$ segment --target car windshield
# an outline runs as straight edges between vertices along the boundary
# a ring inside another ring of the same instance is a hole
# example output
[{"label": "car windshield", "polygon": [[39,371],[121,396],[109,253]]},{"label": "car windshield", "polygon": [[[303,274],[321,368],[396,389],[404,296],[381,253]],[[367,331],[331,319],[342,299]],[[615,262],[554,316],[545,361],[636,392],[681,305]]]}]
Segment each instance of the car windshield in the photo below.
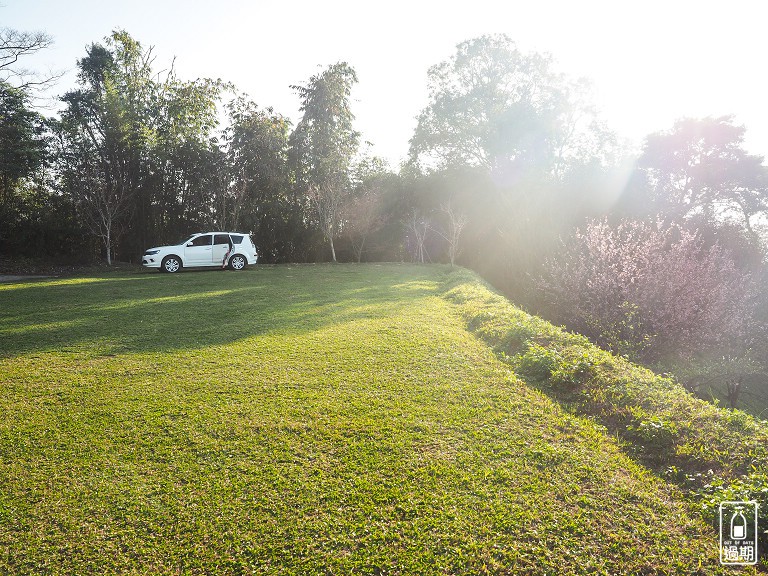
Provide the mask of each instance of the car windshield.
[{"label": "car windshield", "polygon": [[196,235],[191,235],[193,236],[186,237],[181,241],[177,244],[174,245],[185,245],[193,239]]}]

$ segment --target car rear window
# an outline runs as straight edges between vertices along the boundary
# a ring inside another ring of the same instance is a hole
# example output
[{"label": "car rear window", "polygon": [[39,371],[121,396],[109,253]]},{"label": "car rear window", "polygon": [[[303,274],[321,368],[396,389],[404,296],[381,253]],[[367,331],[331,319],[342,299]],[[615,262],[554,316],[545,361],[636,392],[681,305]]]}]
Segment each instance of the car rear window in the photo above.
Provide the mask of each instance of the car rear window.
[{"label": "car rear window", "polygon": [[227,234],[216,234],[214,238],[214,244],[216,245],[225,244],[229,244],[229,238]]},{"label": "car rear window", "polygon": [[243,240],[244,236],[242,235],[231,235],[231,238],[234,244],[241,244]]}]

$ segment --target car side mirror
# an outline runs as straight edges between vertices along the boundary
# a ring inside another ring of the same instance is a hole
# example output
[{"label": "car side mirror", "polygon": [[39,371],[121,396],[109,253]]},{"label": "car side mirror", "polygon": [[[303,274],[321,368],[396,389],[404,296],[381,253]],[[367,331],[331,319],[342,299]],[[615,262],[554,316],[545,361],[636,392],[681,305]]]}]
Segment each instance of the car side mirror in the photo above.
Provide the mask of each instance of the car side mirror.
[{"label": "car side mirror", "polygon": [[186,247],[192,247],[193,245],[193,243],[192,242],[188,242],[186,245]]}]

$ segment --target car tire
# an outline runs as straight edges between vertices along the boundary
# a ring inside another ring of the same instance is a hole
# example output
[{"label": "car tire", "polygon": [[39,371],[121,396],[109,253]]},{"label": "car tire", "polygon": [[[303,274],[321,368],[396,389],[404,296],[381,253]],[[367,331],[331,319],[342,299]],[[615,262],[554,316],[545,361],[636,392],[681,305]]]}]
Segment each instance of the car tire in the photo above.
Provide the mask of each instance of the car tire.
[{"label": "car tire", "polygon": [[236,254],[230,258],[229,263],[229,268],[234,271],[239,271],[244,269],[247,264],[245,257],[239,254]]},{"label": "car tire", "polygon": [[166,256],[162,261],[160,270],[167,273],[173,273],[177,272],[182,268],[182,264],[179,258],[175,256]]}]

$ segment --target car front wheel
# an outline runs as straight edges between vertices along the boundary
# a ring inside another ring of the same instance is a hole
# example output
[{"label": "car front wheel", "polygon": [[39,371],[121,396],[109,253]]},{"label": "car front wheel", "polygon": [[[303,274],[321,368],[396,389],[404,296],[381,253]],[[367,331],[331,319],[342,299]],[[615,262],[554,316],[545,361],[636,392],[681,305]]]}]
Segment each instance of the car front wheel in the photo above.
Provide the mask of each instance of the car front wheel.
[{"label": "car front wheel", "polygon": [[247,263],[245,259],[242,255],[236,254],[230,259],[229,264],[230,269],[234,271],[239,271],[244,269]]},{"label": "car front wheel", "polygon": [[172,273],[178,272],[182,266],[181,261],[177,257],[173,256],[169,256],[164,258],[161,265],[161,270],[165,272]]}]

